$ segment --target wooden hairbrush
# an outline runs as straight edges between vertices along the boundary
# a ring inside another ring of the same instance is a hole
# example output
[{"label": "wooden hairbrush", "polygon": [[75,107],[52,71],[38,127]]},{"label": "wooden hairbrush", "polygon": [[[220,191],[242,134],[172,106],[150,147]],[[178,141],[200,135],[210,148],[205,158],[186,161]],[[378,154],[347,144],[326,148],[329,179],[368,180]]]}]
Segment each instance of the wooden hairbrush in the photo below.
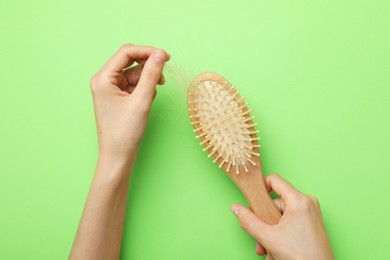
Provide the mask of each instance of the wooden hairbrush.
[{"label": "wooden hairbrush", "polygon": [[254,116],[250,116],[252,110],[248,110],[247,104],[236,89],[227,81],[221,76],[215,73],[207,72],[196,77],[190,84],[188,92],[188,109],[190,116],[191,122],[197,135],[196,138],[201,140],[200,144],[205,146],[203,150],[209,152],[208,157],[213,159],[213,163],[218,163],[219,167],[223,169],[235,183],[239,188],[246,198],[253,212],[261,219],[269,224],[277,224],[281,218],[281,214],[272,200],[264,181],[259,156],[259,145],[257,141],[261,139],[255,135],[260,132],[255,130],[256,123],[253,123]]}]

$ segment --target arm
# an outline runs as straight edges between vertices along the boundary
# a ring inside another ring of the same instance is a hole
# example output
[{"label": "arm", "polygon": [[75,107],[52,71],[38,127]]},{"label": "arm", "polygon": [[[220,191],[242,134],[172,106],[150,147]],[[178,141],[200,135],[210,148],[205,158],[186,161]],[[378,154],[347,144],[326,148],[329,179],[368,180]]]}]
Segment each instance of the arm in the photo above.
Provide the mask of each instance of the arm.
[{"label": "arm", "polygon": [[298,259],[302,260],[309,259],[316,259],[321,260],[334,259],[334,257],[328,236],[325,229],[319,204],[317,199],[312,196],[307,196],[296,190],[293,186],[276,174],[272,174],[266,178],[266,183],[269,189],[280,195],[280,199],[276,199],[275,202],[283,215],[280,221],[277,225],[271,226],[257,218],[250,210],[240,205],[233,205],[231,209],[238,219],[242,228],[248,233],[255,238],[257,242],[256,249],[257,254],[262,255],[267,254],[267,259]]},{"label": "arm", "polygon": [[[99,149],[99,155],[94,177],[85,206],[70,255],[69,259],[119,259],[123,228],[127,202],[127,197],[130,174],[137,156],[137,151],[145,129],[150,108],[156,93],[155,85],[164,83],[162,72],[165,62],[169,60],[169,55],[164,51],[151,47],[137,46],[128,44],[123,46],[103,67],[91,80],[91,84],[98,135]],[[136,61],[141,64],[129,70],[124,78],[122,74],[122,69],[131,65]]]}]

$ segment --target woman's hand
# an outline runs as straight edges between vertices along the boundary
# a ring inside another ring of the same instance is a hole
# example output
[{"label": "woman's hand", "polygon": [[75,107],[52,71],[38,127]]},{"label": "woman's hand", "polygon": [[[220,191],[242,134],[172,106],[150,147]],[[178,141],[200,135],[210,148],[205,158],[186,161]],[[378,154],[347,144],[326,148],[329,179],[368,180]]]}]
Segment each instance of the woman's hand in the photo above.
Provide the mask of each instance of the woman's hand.
[{"label": "woman's hand", "polygon": [[301,260],[310,259],[334,259],[329,239],[325,229],[319,204],[317,199],[312,196],[307,196],[296,190],[293,186],[276,174],[272,174],[265,179],[268,188],[278,194],[281,198],[274,201],[283,215],[280,221],[277,225],[269,225],[258,218],[248,209],[240,205],[232,205],[232,212],[237,216],[241,226],[245,231],[255,238],[257,242],[256,251],[259,255],[263,255],[267,253],[267,259],[284,259],[297,259]]},{"label": "woman's hand", "polygon": [[[70,255],[68,259],[119,259],[127,201],[130,173],[135,161],[137,150],[145,129],[150,108],[156,92],[156,84],[164,84],[162,73],[165,62],[169,60],[169,55],[163,50],[154,48],[127,44],[117,51],[100,71],[92,78],[91,83],[99,141],[99,156],[94,177]],[[137,61],[139,65],[133,67],[127,71],[125,77],[122,73],[123,68],[130,66]]]},{"label": "woman's hand", "polygon": [[[129,158],[136,154],[146,126],[149,112],[154,98],[156,94],[156,84],[163,84],[165,80],[162,74],[165,63],[171,57],[163,50],[150,47],[126,44],[117,51],[103,67],[103,68],[96,73],[91,80],[91,86],[97,127],[99,146],[99,155],[111,158]],[[131,65],[136,61],[139,65],[133,67],[125,73],[126,79],[122,73],[122,69]]]}]

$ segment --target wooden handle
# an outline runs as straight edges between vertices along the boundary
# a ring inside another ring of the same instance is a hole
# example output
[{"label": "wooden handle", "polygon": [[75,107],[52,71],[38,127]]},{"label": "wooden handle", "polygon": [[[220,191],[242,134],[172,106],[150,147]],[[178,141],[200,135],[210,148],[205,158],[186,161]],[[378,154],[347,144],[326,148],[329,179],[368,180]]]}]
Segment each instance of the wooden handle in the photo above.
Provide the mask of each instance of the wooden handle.
[{"label": "wooden handle", "polygon": [[260,162],[259,159],[255,166],[248,166],[248,172],[237,174],[233,173],[229,173],[230,178],[234,181],[246,198],[252,210],[260,219],[269,224],[273,225],[278,223],[281,217],[281,213],[272,200],[265,183],[261,169]]}]

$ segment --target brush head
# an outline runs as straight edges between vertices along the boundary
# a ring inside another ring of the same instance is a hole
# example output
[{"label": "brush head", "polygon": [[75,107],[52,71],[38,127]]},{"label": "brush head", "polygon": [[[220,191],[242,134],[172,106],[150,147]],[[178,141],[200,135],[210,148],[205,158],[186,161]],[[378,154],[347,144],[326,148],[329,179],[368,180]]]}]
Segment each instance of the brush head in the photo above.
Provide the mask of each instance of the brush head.
[{"label": "brush head", "polygon": [[252,110],[248,110],[247,104],[236,89],[227,81],[221,76],[215,73],[207,72],[196,77],[190,84],[188,92],[188,106],[191,122],[197,135],[196,138],[201,140],[200,144],[204,146],[203,150],[209,153],[208,158],[212,157],[214,163],[218,163],[219,167],[224,169],[228,173],[235,173],[248,172],[248,166],[255,166],[260,162],[252,157],[259,157],[259,148],[257,132],[254,127],[258,124],[253,123],[254,116],[249,116]]}]

